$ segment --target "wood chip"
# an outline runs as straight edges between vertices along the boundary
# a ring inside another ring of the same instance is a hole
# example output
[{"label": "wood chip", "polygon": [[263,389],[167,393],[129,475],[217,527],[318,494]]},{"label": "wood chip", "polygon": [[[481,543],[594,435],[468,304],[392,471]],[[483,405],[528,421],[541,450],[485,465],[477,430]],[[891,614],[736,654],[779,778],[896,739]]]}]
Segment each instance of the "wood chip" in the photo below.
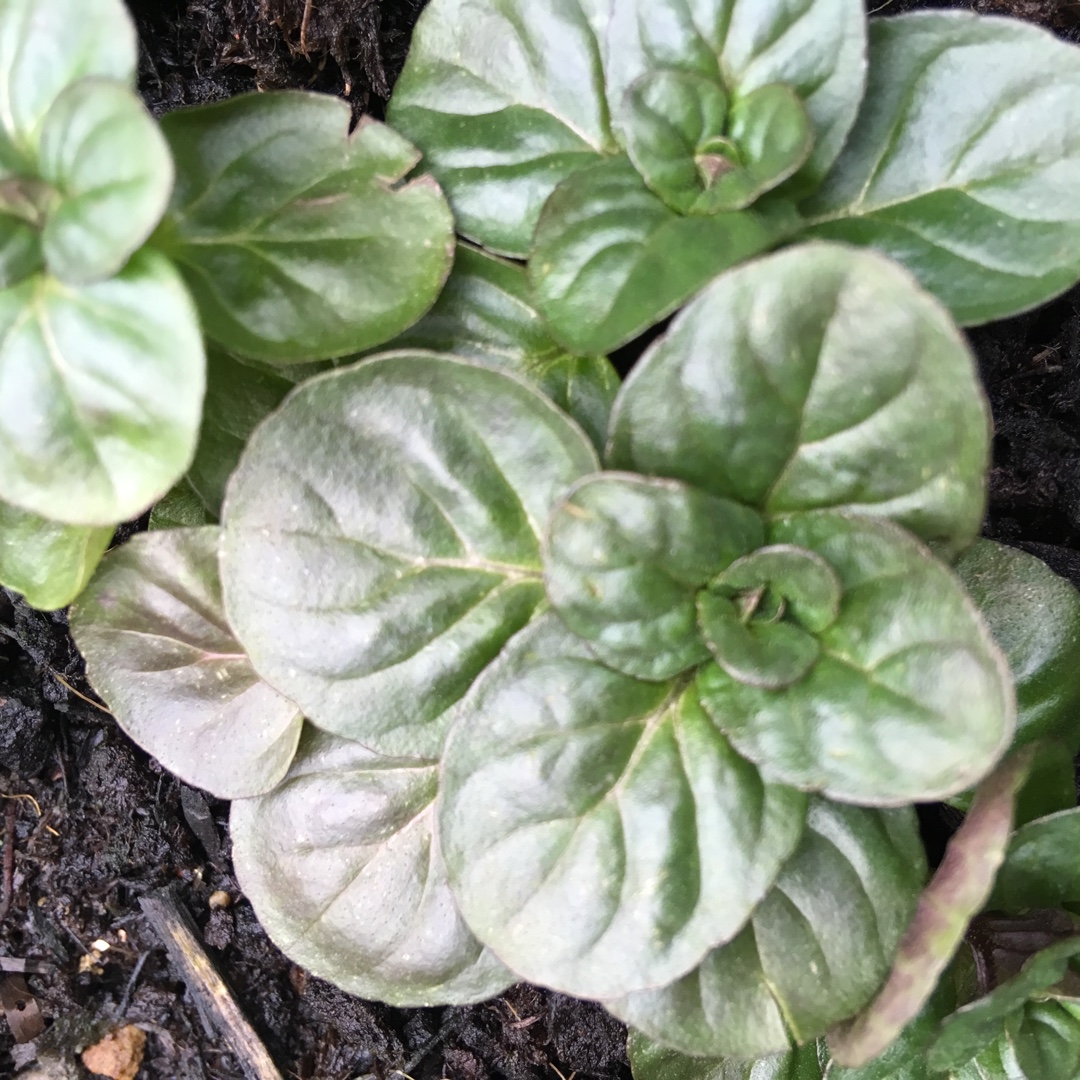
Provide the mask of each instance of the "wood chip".
[{"label": "wood chip", "polygon": [[146,1034],[136,1025],[127,1025],[108,1034],[99,1042],[83,1051],[81,1057],[84,1065],[90,1072],[112,1080],[135,1080],[143,1058],[146,1042]]},{"label": "wood chip", "polygon": [[34,1039],[44,1031],[45,1024],[38,1005],[21,974],[12,974],[0,979],[0,1005],[3,1009],[9,1026],[17,1043],[25,1043]]}]

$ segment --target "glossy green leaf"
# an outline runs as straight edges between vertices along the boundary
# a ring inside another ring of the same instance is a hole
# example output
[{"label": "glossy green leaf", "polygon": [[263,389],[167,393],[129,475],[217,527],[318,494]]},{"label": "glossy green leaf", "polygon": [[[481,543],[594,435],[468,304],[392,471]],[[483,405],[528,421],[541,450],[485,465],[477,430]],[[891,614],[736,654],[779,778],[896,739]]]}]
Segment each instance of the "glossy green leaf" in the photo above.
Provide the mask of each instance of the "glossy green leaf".
[{"label": "glossy green leaf", "polygon": [[822,188],[803,208],[817,236],[872,246],[900,260],[966,324],[982,323],[1038,305],[1072,284],[1080,274],[1080,211],[1074,193],[1080,180],[1080,51],[1046,31],[1018,21],[983,18],[967,12],[927,12],[871,21],[869,83],[856,126]]},{"label": "glossy green leaf", "polygon": [[669,70],[658,70],[641,75],[629,88],[623,103],[621,124],[630,158],[648,187],[672,209],[680,213],[690,213],[719,170],[720,161],[703,160],[708,142],[723,139],[727,128],[729,98],[719,82],[696,74]]},{"label": "glossy green leaf", "polygon": [[[1071,938],[1042,950],[1028,960],[1017,975],[994,988],[991,992],[964,1006],[946,1020],[928,1053],[928,1063],[933,1070],[942,1071],[957,1068],[976,1056],[999,1035],[1012,1014],[1021,1010],[1030,999],[1039,997],[1064,978],[1070,962],[1080,954],[1080,938]],[[1080,1065],[1080,1042],[1076,1050]],[[1072,1074],[1068,1074],[1067,1080],[1072,1080]]]},{"label": "glossy green leaf", "polygon": [[1080,1004],[1066,1001],[1031,1002],[1007,1022],[1007,1038],[1015,1054],[1016,1061],[1027,1077],[1040,1080],[1075,1080],[1080,1072]]},{"label": "glossy green leaf", "polygon": [[43,516],[71,524],[105,525],[136,517],[166,492],[185,470],[195,449],[206,367],[195,309],[177,272],[162,255],[145,250],[136,254],[115,278],[89,286],[71,287],[45,276],[34,276],[13,289],[0,291],[0,499]]},{"label": "glossy green leaf", "polygon": [[30,605],[41,610],[53,610],[66,606],[81,592],[108,546],[114,531],[112,527],[73,526],[60,524],[0,502],[0,583],[21,593]]},{"label": "glossy green leaf", "polygon": [[102,76],[134,86],[137,52],[135,29],[122,0],[81,0],[75,8],[69,0],[5,0],[0,27],[0,99],[5,103],[0,113],[0,175],[33,175],[38,139],[45,116],[66,87],[85,76]]},{"label": "glossy green leaf", "polygon": [[395,336],[430,308],[449,272],[453,251],[453,222],[437,184],[427,176],[399,184],[420,159],[417,150],[387,126],[366,118],[349,134],[349,104],[328,95],[284,92],[242,95],[219,103],[171,112],[161,122],[178,167],[173,199],[158,241],[180,265],[196,299],[207,335],[231,352],[279,363],[331,358],[368,349]]},{"label": "glossy green leaf", "polygon": [[1010,839],[1004,862],[988,905],[995,910],[1017,911],[1032,907],[1058,907],[1065,903],[1080,903],[1080,808],[1074,808],[1032,821],[1019,828]]},{"label": "glossy green leaf", "polygon": [[628,87],[644,73],[664,68],[693,73],[722,82],[735,99],[744,98],[763,87],[778,83],[791,87],[804,103],[814,128],[814,148],[803,174],[811,191],[836,158],[855,119],[865,79],[866,20],[863,5],[856,0],[716,0],[621,0],[613,5],[605,59],[608,93],[613,115],[617,118]]},{"label": "glossy green leaf", "polygon": [[223,798],[243,798],[271,790],[284,776],[296,749],[303,720],[296,706],[259,679],[224,619],[217,560],[218,527],[141,532],[109,555],[71,613],[71,632],[86,662],[88,678],[130,737],[185,781]]},{"label": "glossy green leaf", "polygon": [[834,246],[807,245],[766,257],[724,274],[674,320],[670,329],[645,355],[624,384],[613,411],[607,463],[610,467],[675,478],[773,514],[832,507],[893,518],[925,539],[939,539],[958,551],[974,537],[982,520],[989,446],[989,413],[971,354],[945,311],[894,264],[875,255]]},{"label": "glossy green leaf", "polygon": [[48,212],[42,235],[44,256],[50,272],[65,281],[76,284],[105,278],[116,272],[151,233],[164,212],[172,189],[173,167],[169,149],[158,126],[133,92],[120,83],[103,79],[84,79],[68,87],[56,100],[44,120],[40,136],[40,176],[55,189],[58,199]]},{"label": "glossy green leaf", "polygon": [[670,981],[698,963],[713,945],[737,932],[797,844],[805,814],[805,796],[788,788],[765,785],[754,767],[737,756],[702,711],[690,686],[639,681],[602,666],[553,613],[536,620],[513,640],[462,707],[443,754],[438,830],[455,894],[472,931],[521,977],[576,995],[605,998]]},{"label": "glossy green leaf", "polygon": [[432,805],[437,789],[435,762],[387,757],[308,727],[288,776],[276,790],[260,798],[233,803],[230,824],[237,878],[265,930],[283,951],[306,970],[361,997],[409,1007],[475,1002],[499,993],[516,980],[470,933],[458,913],[432,831]]},{"label": "glossy green leaf", "polygon": [[190,484],[206,507],[219,516],[227,482],[238,462],[248,439],[258,423],[278,407],[295,384],[287,374],[287,369],[263,370],[211,347],[207,357],[207,386],[197,450],[188,474]]},{"label": "glossy green leaf", "polygon": [[576,479],[598,468],[594,450],[582,431],[525,381],[479,364],[429,353],[391,353],[309,380],[256,430],[231,481],[224,509],[223,576],[228,617],[262,677],[299,704],[314,724],[388,754],[435,757],[441,744],[449,710],[543,600],[539,535],[553,505]]},{"label": "glossy green leaf", "polygon": [[943,859],[920,899],[910,925],[899,944],[891,972],[874,1000],[849,1022],[829,1033],[829,1047],[836,1063],[856,1069],[884,1052],[926,1007],[933,996],[939,980],[961,944],[970,921],[987,900],[1011,830],[1014,796],[1026,777],[1029,753],[1022,751],[1006,760],[979,788],[970,813],[949,842]]},{"label": "glossy green leaf", "polygon": [[588,17],[588,5],[580,0],[433,0],[424,10],[414,30],[407,59],[388,108],[388,120],[422,150],[426,164],[446,190],[460,233],[492,250],[521,257],[527,255],[535,225],[544,202],[560,181],[614,149],[605,103],[600,48]]},{"label": "glossy green leaf", "polygon": [[954,569],[974,599],[1008,661],[1017,691],[1017,745],[1048,737],[1062,739],[1076,751],[1080,746],[1080,623],[1080,594],[1071,583],[1053,572],[1041,559],[1014,548],[980,538],[957,560]]},{"label": "glossy green leaf", "polygon": [[554,340],[533,304],[523,267],[464,244],[458,244],[451,276],[431,311],[385,348],[428,349],[452,353],[502,367],[528,378],[583,427],[598,448],[604,443],[612,403],[620,383],[617,372],[604,356],[571,356]]},{"label": "glossy green leaf", "polygon": [[634,1080],[822,1080],[824,1064],[819,1061],[817,1044],[809,1044],[794,1051],[756,1060],[690,1057],[653,1041],[641,1032],[632,1029],[628,1032],[627,1049]]},{"label": "glossy green leaf", "polygon": [[152,530],[196,527],[216,524],[216,519],[210,514],[205,505],[185,477],[152,508],[147,529]]},{"label": "glossy green leaf", "polygon": [[697,968],[669,986],[630,995],[607,1006],[619,1017],[655,1039],[688,1053],[713,1056],[756,1057],[786,1051],[792,1041],[807,1042],[860,1008],[880,985],[914,909],[925,874],[925,858],[912,808],[880,811],[812,800],[801,845],[785,866],[769,895],[757,906],[748,925],[733,941],[712,951]]},{"label": "glossy green leaf", "polygon": [[708,652],[697,630],[695,592],[737,557],[759,546],[764,534],[760,516],[741,506],[672,481],[648,479],[627,474],[602,473],[581,481],[556,508],[549,524],[544,553],[545,581],[549,598],[568,628],[587,641],[598,658],[618,671],[646,679],[667,679],[709,658]]},{"label": "glossy green leaf", "polygon": [[905,531],[891,522],[824,511],[778,518],[768,528],[769,543],[788,544],[816,553],[832,568],[843,586],[843,599],[837,619],[817,635],[822,654],[803,680],[778,692],[738,680],[714,664],[703,669],[697,679],[703,705],[740,752],[758,764],[770,779],[864,805],[892,805],[933,800],[965,789],[988,772],[1008,746],[1014,729],[1014,702],[1007,668],[979,613],[949,569]]},{"label": "glossy green leaf", "polygon": [[573,350],[584,353],[612,351],[671,313],[720,272],[770,247],[778,237],[767,221],[751,212],[685,217],[676,214],[650,191],[627,159],[619,157],[577,172],[560,184],[546,203],[538,223],[528,269],[536,303],[553,335]]}]

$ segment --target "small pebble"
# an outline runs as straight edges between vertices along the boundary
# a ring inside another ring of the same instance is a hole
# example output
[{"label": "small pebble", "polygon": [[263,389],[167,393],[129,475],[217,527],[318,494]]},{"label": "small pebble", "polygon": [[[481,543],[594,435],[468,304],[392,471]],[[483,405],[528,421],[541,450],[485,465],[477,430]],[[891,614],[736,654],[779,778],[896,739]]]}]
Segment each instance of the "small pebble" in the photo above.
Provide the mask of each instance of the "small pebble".
[{"label": "small pebble", "polygon": [[232,898],[228,892],[224,890],[215,890],[209,898],[208,903],[210,910],[218,910],[228,908],[232,902]]}]

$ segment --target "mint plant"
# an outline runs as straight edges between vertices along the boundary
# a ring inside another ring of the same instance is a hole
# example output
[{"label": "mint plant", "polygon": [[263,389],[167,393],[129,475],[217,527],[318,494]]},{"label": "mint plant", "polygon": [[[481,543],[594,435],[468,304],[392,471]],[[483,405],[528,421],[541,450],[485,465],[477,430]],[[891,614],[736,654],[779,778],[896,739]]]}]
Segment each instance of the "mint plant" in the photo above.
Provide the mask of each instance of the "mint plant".
[{"label": "mint plant", "polygon": [[[108,557],[70,617],[92,681],[129,733],[187,781],[232,799],[233,858],[244,890],[271,936],[300,964],[352,992],[405,1006],[483,1000],[521,977],[593,999],[687,1061],[825,1060],[824,1035],[845,1025],[853,1057],[904,1046],[908,1028],[941,994],[969,920],[985,906],[1010,838],[1014,801],[1038,816],[1061,808],[1024,786],[1038,749],[1076,739],[1077,684],[1066,657],[1080,625],[1080,597],[1034,559],[972,541],[981,521],[989,444],[988,414],[971,354],[944,307],[886,258],[848,247],[815,243],[759,259],[719,276],[651,346],[613,400],[601,444],[525,375],[543,368],[592,370],[587,394],[562,398],[594,428],[605,406],[603,365],[566,361],[526,302],[520,268],[467,248],[446,294],[392,349],[304,380],[252,432],[226,489],[220,525],[147,532]],[[946,862],[929,885],[914,803],[965,796],[980,791]],[[925,973],[900,993],[892,969]],[[997,766],[1016,736],[1027,749]]]},{"label": "mint plant", "polygon": [[449,196],[461,234],[493,251],[527,259],[536,302],[556,338],[577,352],[610,352],[678,308],[718,272],[759,252],[801,238],[816,237],[874,247],[905,263],[966,325],[988,321],[1038,305],[1080,278],[1076,213],[1080,52],[1030,25],[962,12],[929,12],[867,20],[861,0],[512,0],[432,0],[421,16],[387,115],[416,144]]},{"label": "mint plant", "polygon": [[[428,176],[400,183],[418,162],[417,150],[386,126],[366,120],[350,135],[348,106],[330,97],[299,93],[258,94],[170,114],[158,125],[135,96],[136,38],[122,0],[11,0],[0,13],[0,260],[0,579],[42,608],[62,607],[80,591],[119,522],[141,515],[183,477],[196,452],[207,373],[203,333],[218,351],[275,364],[320,361],[366,349],[395,336],[429,309],[449,272],[453,241],[450,215],[436,183]],[[212,512],[225,476],[197,478]],[[235,389],[215,386],[212,369],[210,395],[215,403]]]}]

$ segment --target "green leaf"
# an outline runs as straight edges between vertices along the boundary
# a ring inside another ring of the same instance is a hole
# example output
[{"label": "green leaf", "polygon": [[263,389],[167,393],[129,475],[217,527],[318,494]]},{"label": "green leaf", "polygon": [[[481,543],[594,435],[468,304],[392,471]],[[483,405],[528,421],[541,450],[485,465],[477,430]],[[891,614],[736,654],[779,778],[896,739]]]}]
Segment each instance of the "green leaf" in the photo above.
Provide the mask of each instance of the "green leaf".
[{"label": "green leaf", "polygon": [[1040,1080],[1075,1080],[1080,1070],[1080,1004],[1066,1001],[1031,1002],[1007,1023],[1007,1037],[1014,1052],[1017,1063],[1027,1077]]},{"label": "green leaf", "polygon": [[258,423],[278,407],[295,385],[285,369],[264,370],[227,355],[216,348],[209,348],[207,359],[207,386],[198,445],[188,476],[191,486],[208,509],[220,516],[227,481],[236,467],[248,439]]},{"label": "green leaf", "polygon": [[114,531],[111,526],[102,528],[64,525],[0,502],[0,583],[23,594],[30,605],[41,610],[54,610],[68,605],[83,589],[109,544]]},{"label": "green leaf", "polygon": [[42,235],[43,253],[50,272],[66,282],[76,285],[112,276],[147,239],[164,212],[172,189],[173,167],[169,149],[157,125],[132,90],[115,81],[89,77],[71,85],[56,100],[45,117],[40,134],[40,177],[55,189],[57,199],[47,212]]},{"label": "green leaf", "polygon": [[613,116],[618,119],[627,89],[642,74],[664,68],[694,73],[723,84],[737,101],[770,84],[790,86],[803,103],[814,128],[814,148],[800,178],[811,191],[835,160],[854,121],[865,80],[866,21],[863,6],[856,0],[681,0],[659,3],[652,0],[621,0],[613,6],[605,58],[608,94]]},{"label": "green leaf", "polygon": [[537,218],[547,197],[560,181],[614,149],[605,103],[600,48],[588,17],[588,6],[578,0],[434,0],[424,10],[413,33],[409,53],[388,108],[388,120],[421,148],[427,165],[446,190],[460,233],[492,250],[520,257],[527,255]]},{"label": "green leaf", "polygon": [[131,738],[189,784],[204,788],[220,798],[246,798],[272,789],[284,776],[296,749],[303,720],[296,706],[259,679],[228,626],[223,613],[217,563],[218,527],[141,532],[108,556],[71,613],[71,632],[86,662],[89,680]]},{"label": "green leaf", "polygon": [[818,193],[803,207],[817,236],[875,247],[905,263],[929,290],[941,298],[962,324],[982,323],[1034,307],[1067,288],[1080,276],[1080,207],[1073,195],[1080,180],[1080,51],[1045,31],[1018,21],[984,18],[965,12],[922,12],[871,21],[869,82],[859,118],[844,151]]},{"label": "green leaf", "polygon": [[621,672],[645,679],[667,679],[707,659],[709,655],[696,626],[695,592],[737,557],[759,546],[764,535],[761,520],[752,510],[672,481],[648,479],[627,474],[603,473],[580,481],[554,510],[549,524],[544,553],[545,581],[549,598],[568,628],[587,641],[599,660]]},{"label": "green leaf", "polygon": [[205,505],[185,477],[152,508],[147,529],[154,530],[195,527],[216,524],[216,519],[210,515]]},{"label": "green leaf", "polygon": [[229,619],[262,677],[299,704],[313,724],[387,754],[435,757],[439,751],[449,710],[543,601],[539,534],[555,502],[578,477],[597,470],[596,454],[583,432],[534,389],[516,377],[467,361],[431,354],[390,353],[307,381],[255,431],[230,484],[224,511],[223,579]]},{"label": "green leaf", "polygon": [[823,1064],[818,1059],[817,1044],[810,1044],[794,1051],[752,1061],[729,1058],[711,1058],[691,1057],[652,1041],[641,1032],[632,1029],[628,1032],[627,1049],[634,1080],[823,1080]]},{"label": "green leaf", "polygon": [[603,667],[553,613],[538,619],[511,641],[462,707],[443,753],[438,831],[455,894],[472,931],[521,977],[576,995],[605,998],[669,981],[699,962],[712,946],[737,932],[797,844],[805,814],[805,796],[788,788],[765,785],[754,767],[739,757],[702,711],[690,686],[639,681]]},{"label": "green leaf", "polygon": [[[938,1035],[928,1052],[928,1065],[937,1072],[957,1068],[978,1055],[984,1048],[1001,1034],[1011,1015],[1021,1010],[1029,1000],[1040,996],[1062,980],[1069,968],[1069,961],[1080,954],[1080,938],[1071,938],[1041,950],[1028,960],[1017,975],[998,986],[988,994],[962,1007],[944,1022]],[[1064,1080],[1074,1080],[1070,1072]],[[1076,1051],[1080,1055],[1080,1041]]]},{"label": "green leaf", "polygon": [[137,53],[135,29],[122,0],[81,0],[75,7],[70,0],[5,0],[0,26],[0,99],[5,103],[0,113],[0,175],[33,175],[39,135],[47,113],[66,87],[86,76],[104,76],[134,87]]},{"label": "green leaf", "polygon": [[994,910],[1017,911],[1032,907],[1045,908],[1058,907],[1066,903],[1080,903],[1080,808],[1074,808],[1032,821],[1019,828],[1012,836],[988,906]]},{"label": "green leaf", "polygon": [[[39,231],[30,223],[0,211],[0,288],[10,288],[44,266]],[[0,180],[0,189],[5,184]]]},{"label": "green leaf", "polygon": [[457,245],[453,271],[431,312],[384,347],[446,351],[508,369],[530,380],[583,427],[598,448],[603,448],[612,403],[620,383],[618,374],[605,356],[572,356],[554,340],[533,304],[523,267],[464,244]]},{"label": "green leaf", "polygon": [[913,809],[875,810],[812,800],[801,845],[785,866],[769,895],[757,906],[748,925],[733,941],[712,951],[694,971],[668,986],[629,995],[607,1006],[620,1018],[654,1038],[686,1053],[713,1056],[757,1057],[788,1050],[792,1041],[807,1042],[860,1008],[880,985],[914,909],[925,874],[925,858]]},{"label": "green leaf", "polygon": [[843,508],[896,520],[923,538],[944,540],[946,549],[961,550],[976,534],[982,519],[989,448],[989,414],[972,355],[945,311],[892,263],[872,254],[834,246],[808,245],[772,255],[724,274],[676,318],[667,333],[647,352],[623,386],[613,411],[607,466],[674,478],[773,514],[820,508]]},{"label": "green leaf", "polygon": [[555,190],[540,215],[528,268],[535,301],[555,337],[577,352],[608,352],[626,343],[676,309],[721,271],[770,247],[778,236],[762,216],[749,212],[683,217],[670,209],[648,189],[627,159],[619,157],[574,173]]},{"label": "green leaf", "polygon": [[988,772],[1008,746],[1013,732],[1014,707],[1008,670],[978,612],[949,569],[905,531],[889,521],[816,511],[777,519],[768,528],[769,543],[792,545],[816,553],[834,570],[844,590],[837,620],[817,634],[822,654],[804,679],[779,692],[738,680],[715,664],[702,669],[697,679],[703,705],[740,752],[758,764],[770,779],[864,805],[893,805],[938,799],[965,789]]},{"label": "green leaf", "polygon": [[435,762],[387,757],[308,727],[288,777],[276,790],[262,797],[233,803],[230,824],[237,878],[265,930],[284,952],[309,972],[361,997],[407,1007],[476,1002],[499,993],[516,979],[470,933],[458,913],[432,833],[432,805],[437,789]]},{"label": "green leaf", "polygon": [[1080,748],[1080,666],[1075,662],[1080,645],[1080,594],[1072,584],[1052,571],[1041,559],[1014,548],[980,538],[955,562],[954,570],[974,599],[1008,661],[1016,687],[1017,705],[1016,745],[1046,738],[1061,738],[1075,750]]},{"label": "green leaf", "polygon": [[971,811],[949,842],[943,860],[920,899],[911,924],[901,941],[890,974],[874,1000],[846,1024],[829,1033],[829,1047],[836,1063],[853,1068],[866,1064],[887,1049],[930,1001],[940,978],[962,942],[970,920],[986,903],[1011,830],[1014,796],[1026,777],[1028,753],[1024,751],[1009,758],[979,787]]},{"label": "green leaf", "polygon": [[199,306],[206,334],[225,348],[245,356],[282,363],[331,358],[365,350],[390,339],[429,309],[449,273],[453,250],[453,221],[437,184],[427,176],[398,184],[419,160],[419,153],[391,128],[366,118],[349,134],[350,108],[345,102],[326,95],[282,92],[243,95],[219,103],[171,112],[161,122],[178,167],[173,201],[158,240],[181,267]]},{"label": "green leaf", "polygon": [[40,275],[0,293],[0,498],[29,511],[69,524],[106,525],[136,517],[166,492],[185,471],[194,451],[204,387],[205,361],[196,312],[177,272],[163,256],[147,250],[137,253],[114,279],[77,288]]}]

